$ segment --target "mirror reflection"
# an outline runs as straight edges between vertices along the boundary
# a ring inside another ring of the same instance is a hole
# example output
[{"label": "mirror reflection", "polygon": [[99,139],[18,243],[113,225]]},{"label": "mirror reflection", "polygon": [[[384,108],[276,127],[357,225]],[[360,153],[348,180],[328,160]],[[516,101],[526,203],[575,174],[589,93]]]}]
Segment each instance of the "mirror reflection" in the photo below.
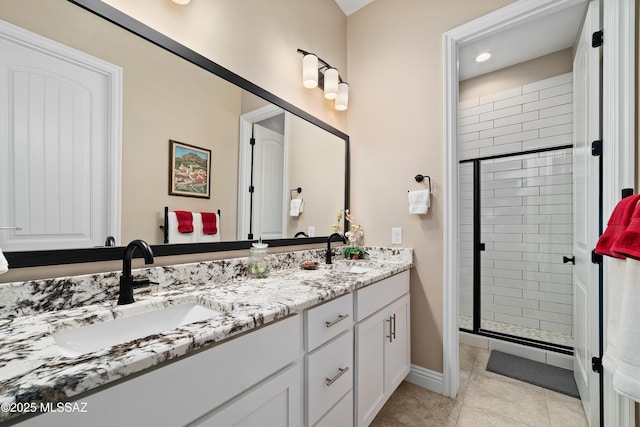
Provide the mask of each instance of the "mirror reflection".
[{"label": "mirror reflection", "polygon": [[[296,116],[181,58],[64,0],[38,2],[38,9],[28,2],[12,0],[0,12],[1,19],[118,66],[122,68],[122,93],[121,228],[114,238],[119,246],[138,237],[152,244],[163,244],[164,208],[197,212],[221,212],[218,227],[221,241],[291,238],[297,235],[328,235],[337,211],[345,206],[345,141],[325,130]],[[210,198],[183,197],[169,194],[170,139],[211,151]],[[29,232],[28,218],[23,218],[23,228]],[[0,236],[0,247],[12,251],[2,242],[4,232]],[[66,26],[64,22],[74,22],[73,27]],[[250,145],[251,138],[261,141]],[[289,191],[300,188],[301,193]]]}]

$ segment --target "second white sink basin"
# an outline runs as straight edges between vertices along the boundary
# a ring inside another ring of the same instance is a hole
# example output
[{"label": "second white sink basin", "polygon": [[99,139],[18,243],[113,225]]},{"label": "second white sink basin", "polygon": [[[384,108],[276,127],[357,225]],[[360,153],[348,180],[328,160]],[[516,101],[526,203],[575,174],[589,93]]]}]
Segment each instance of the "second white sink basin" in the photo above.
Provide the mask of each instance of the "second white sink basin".
[{"label": "second white sink basin", "polygon": [[373,268],[365,267],[357,265],[346,265],[348,266],[340,267],[339,270],[340,271],[351,273],[361,274],[366,273],[372,270],[373,270]]},{"label": "second white sink basin", "polygon": [[60,351],[64,356],[75,357],[88,353],[149,336],[161,332],[177,328],[195,322],[209,319],[222,313],[212,309],[196,303],[173,305],[168,307],[112,320],[57,332],[52,335]]}]

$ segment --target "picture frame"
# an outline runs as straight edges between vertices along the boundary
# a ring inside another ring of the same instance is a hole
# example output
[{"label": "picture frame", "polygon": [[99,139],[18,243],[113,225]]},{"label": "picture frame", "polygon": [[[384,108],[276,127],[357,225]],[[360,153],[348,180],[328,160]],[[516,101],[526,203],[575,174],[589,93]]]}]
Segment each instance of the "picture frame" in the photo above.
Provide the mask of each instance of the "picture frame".
[{"label": "picture frame", "polygon": [[169,195],[191,197],[205,198],[210,199],[211,195],[211,150],[199,147],[173,140],[169,140]]}]

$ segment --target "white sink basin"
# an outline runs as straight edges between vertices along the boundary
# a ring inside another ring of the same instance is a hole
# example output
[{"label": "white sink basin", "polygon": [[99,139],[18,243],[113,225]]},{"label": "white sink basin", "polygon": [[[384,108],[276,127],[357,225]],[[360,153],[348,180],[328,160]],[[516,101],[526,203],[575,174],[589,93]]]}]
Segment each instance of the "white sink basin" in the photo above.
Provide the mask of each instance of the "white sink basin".
[{"label": "white sink basin", "polygon": [[161,332],[177,328],[195,322],[209,319],[222,313],[196,303],[168,306],[168,307],[94,324],[57,332],[52,335],[60,351],[64,356],[75,357],[88,353],[149,336]]},{"label": "white sink basin", "polygon": [[357,265],[348,265],[343,267],[339,268],[339,271],[351,273],[361,274],[366,273],[374,269]]}]

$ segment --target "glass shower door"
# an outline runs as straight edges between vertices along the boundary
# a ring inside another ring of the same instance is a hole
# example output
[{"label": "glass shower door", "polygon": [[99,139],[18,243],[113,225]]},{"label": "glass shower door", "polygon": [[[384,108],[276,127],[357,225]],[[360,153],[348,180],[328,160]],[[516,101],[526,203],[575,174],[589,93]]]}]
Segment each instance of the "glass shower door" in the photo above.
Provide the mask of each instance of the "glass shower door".
[{"label": "glass shower door", "polygon": [[480,236],[482,250],[480,254],[480,286],[481,300],[480,329],[485,331],[568,347],[572,347],[572,264],[563,262],[563,257],[571,257],[573,233],[572,215],[573,202],[572,163],[571,148],[523,155],[516,155],[480,161]]}]

